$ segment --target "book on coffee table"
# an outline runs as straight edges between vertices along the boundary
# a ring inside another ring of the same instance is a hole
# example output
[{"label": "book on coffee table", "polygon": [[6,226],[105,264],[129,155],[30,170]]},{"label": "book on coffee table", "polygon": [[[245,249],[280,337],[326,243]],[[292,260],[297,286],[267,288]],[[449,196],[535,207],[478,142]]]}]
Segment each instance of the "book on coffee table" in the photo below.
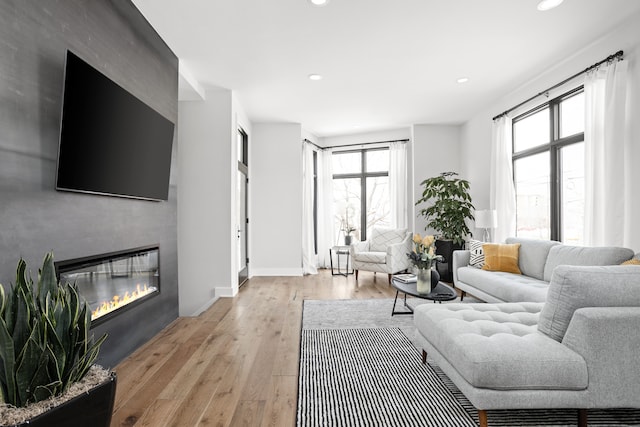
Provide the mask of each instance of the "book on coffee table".
[{"label": "book on coffee table", "polygon": [[399,274],[392,276],[396,279],[404,283],[413,283],[417,282],[417,278],[416,275],[412,274]]}]

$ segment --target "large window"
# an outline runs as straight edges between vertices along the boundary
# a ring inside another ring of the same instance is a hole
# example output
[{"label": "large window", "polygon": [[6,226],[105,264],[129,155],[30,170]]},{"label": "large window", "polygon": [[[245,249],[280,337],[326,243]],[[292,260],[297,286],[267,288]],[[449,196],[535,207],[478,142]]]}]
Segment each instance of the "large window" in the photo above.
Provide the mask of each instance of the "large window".
[{"label": "large window", "polygon": [[390,209],[388,175],[389,161],[389,148],[376,148],[376,149],[336,152],[332,156],[334,207],[335,216],[334,223],[334,233],[337,242],[349,231],[353,230],[350,234],[359,240],[365,240],[374,226],[388,227],[390,223]]},{"label": "large window", "polygon": [[584,204],[584,93],[582,88],[577,88],[513,119],[513,163],[517,210],[516,214],[517,236],[541,239],[550,239],[572,244],[583,244]]}]

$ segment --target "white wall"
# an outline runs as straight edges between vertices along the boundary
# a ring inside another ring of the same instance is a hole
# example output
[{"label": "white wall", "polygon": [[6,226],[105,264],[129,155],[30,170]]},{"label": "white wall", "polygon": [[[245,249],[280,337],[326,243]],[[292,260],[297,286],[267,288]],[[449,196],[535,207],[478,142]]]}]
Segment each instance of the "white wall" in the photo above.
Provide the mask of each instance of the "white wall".
[{"label": "white wall", "polygon": [[[461,151],[463,155],[462,171],[470,181],[475,206],[479,209],[487,208],[489,203],[489,170],[492,117],[516,105],[535,94],[539,93],[619,50],[624,50],[626,59],[629,63],[631,78],[640,83],[640,30],[640,13],[632,16],[614,31],[586,46],[575,54],[530,82],[523,82],[522,86],[507,96],[494,102],[488,102],[486,107],[463,125],[461,137]],[[636,86],[632,91],[630,102],[632,126],[631,132],[635,150],[631,164],[635,165],[640,164],[640,121],[636,119],[640,114],[640,86]],[[640,224],[636,220],[626,245],[638,251],[640,250]],[[634,197],[630,201],[635,218],[640,217],[640,198]],[[640,168],[636,168],[630,181],[635,183],[640,182]],[[539,98],[538,103],[544,102],[544,98]]]},{"label": "white wall", "polygon": [[[421,182],[428,178],[438,175],[443,172],[456,172],[460,174],[460,178],[468,179],[461,171],[460,132],[460,126],[450,125],[417,125],[412,126],[412,142],[413,148],[410,162],[413,168],[411,181],[413,188],[412,210],[408,211],[413,213],[415,223],[413,231],[425,235],[426,220],[422,216],[418,216],[419,210],[428,206],[423,204],[415,207],[415,202],[422,197],[422,189]],[[434,234],[434,229],[427,229],[426,234]]]},{"label": "white wall", "polygon": [[314,134],[310,132],[303,128],[302,131],[302,138],[308,140],[317,145],[321,145],[321,139]]},{"label": "white wall", "polygon": [[[470,183],[470,193],[474,205],[477,210],[489,209],[490,161],[490,145],[486,146],[485,142],[491,140],[492,123],[491,116],[478,120],[474,120],[461,127],[461,173]],[[481,238],[484,229],[475,229],[474,224],[470,224],[470,228],[475,238]]]},{"label": "white wall", "polygon": [[252,215],[249,224],[251,229],[252,251],[250,272],[251,276],[289,276],[302,274],[301,260],[302,224],[302,128],[300,124],[253,124],[253,135],[251,149],[250,177]]},{"label": "white wall", "polygon": [[[179,143],[178,161],[179,165],[178,232],[179,286],[180,316],[196,315],[208,307],[220,296],[233,296],[237,290],[237,278],[232,270],[231,232],[232,228],[231,205],[235,180],[231,183],[232,169],[232,149],[235,139],[232,112],[232,91],[222,90],[207,91],[205,101],[187,101],[179,103],[178,133]],[[236,282],[235,291],[233,286],[234,278]]]}]

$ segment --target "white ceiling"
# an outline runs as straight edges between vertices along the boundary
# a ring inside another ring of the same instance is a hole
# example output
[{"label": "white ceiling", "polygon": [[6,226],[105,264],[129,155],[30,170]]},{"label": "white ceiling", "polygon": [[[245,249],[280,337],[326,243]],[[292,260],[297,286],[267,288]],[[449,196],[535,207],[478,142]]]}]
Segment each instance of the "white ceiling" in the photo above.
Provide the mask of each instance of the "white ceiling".
[{"label": "white ceiling", "polygon": [[[535,0],[332,0],[324,7],[314,6],[307,0],[132,0],[201,86],[207,89],[220,87],[233,90],[252,122],[294,122],[320,137],[398,128],[420,123],[456,124],[464,122],[481,109],[608,32],[630,15],[640,11],[640,0],[566,0],[557,9],[539,13]],[[322,74],[322,81],[310,81],[307,76],[313,73]],[[457,84],[458,77],[469,77],[469,83]]]}]

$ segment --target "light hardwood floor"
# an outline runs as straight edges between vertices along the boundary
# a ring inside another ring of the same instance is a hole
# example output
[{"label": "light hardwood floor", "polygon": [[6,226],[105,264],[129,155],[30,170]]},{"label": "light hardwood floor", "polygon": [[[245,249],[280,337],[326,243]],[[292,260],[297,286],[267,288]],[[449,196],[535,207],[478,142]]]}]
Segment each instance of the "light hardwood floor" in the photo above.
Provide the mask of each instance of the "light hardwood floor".
[{"label": "light hardwood floor", "polygon": [[235,298],[220,299],[199,317],[179,318],[116,367],[118,381],[112,426],[273,426],[278,427],[295,425],[298,376],[298,359],[302,314],[302,300],[310,299],[391,298],[396,293],[388,284],[387,275],[361,272],[358,283],[353,277],[331,276],[330,271],[322,270],[319,275],[300,277],[259,277],[250,279]]}]

